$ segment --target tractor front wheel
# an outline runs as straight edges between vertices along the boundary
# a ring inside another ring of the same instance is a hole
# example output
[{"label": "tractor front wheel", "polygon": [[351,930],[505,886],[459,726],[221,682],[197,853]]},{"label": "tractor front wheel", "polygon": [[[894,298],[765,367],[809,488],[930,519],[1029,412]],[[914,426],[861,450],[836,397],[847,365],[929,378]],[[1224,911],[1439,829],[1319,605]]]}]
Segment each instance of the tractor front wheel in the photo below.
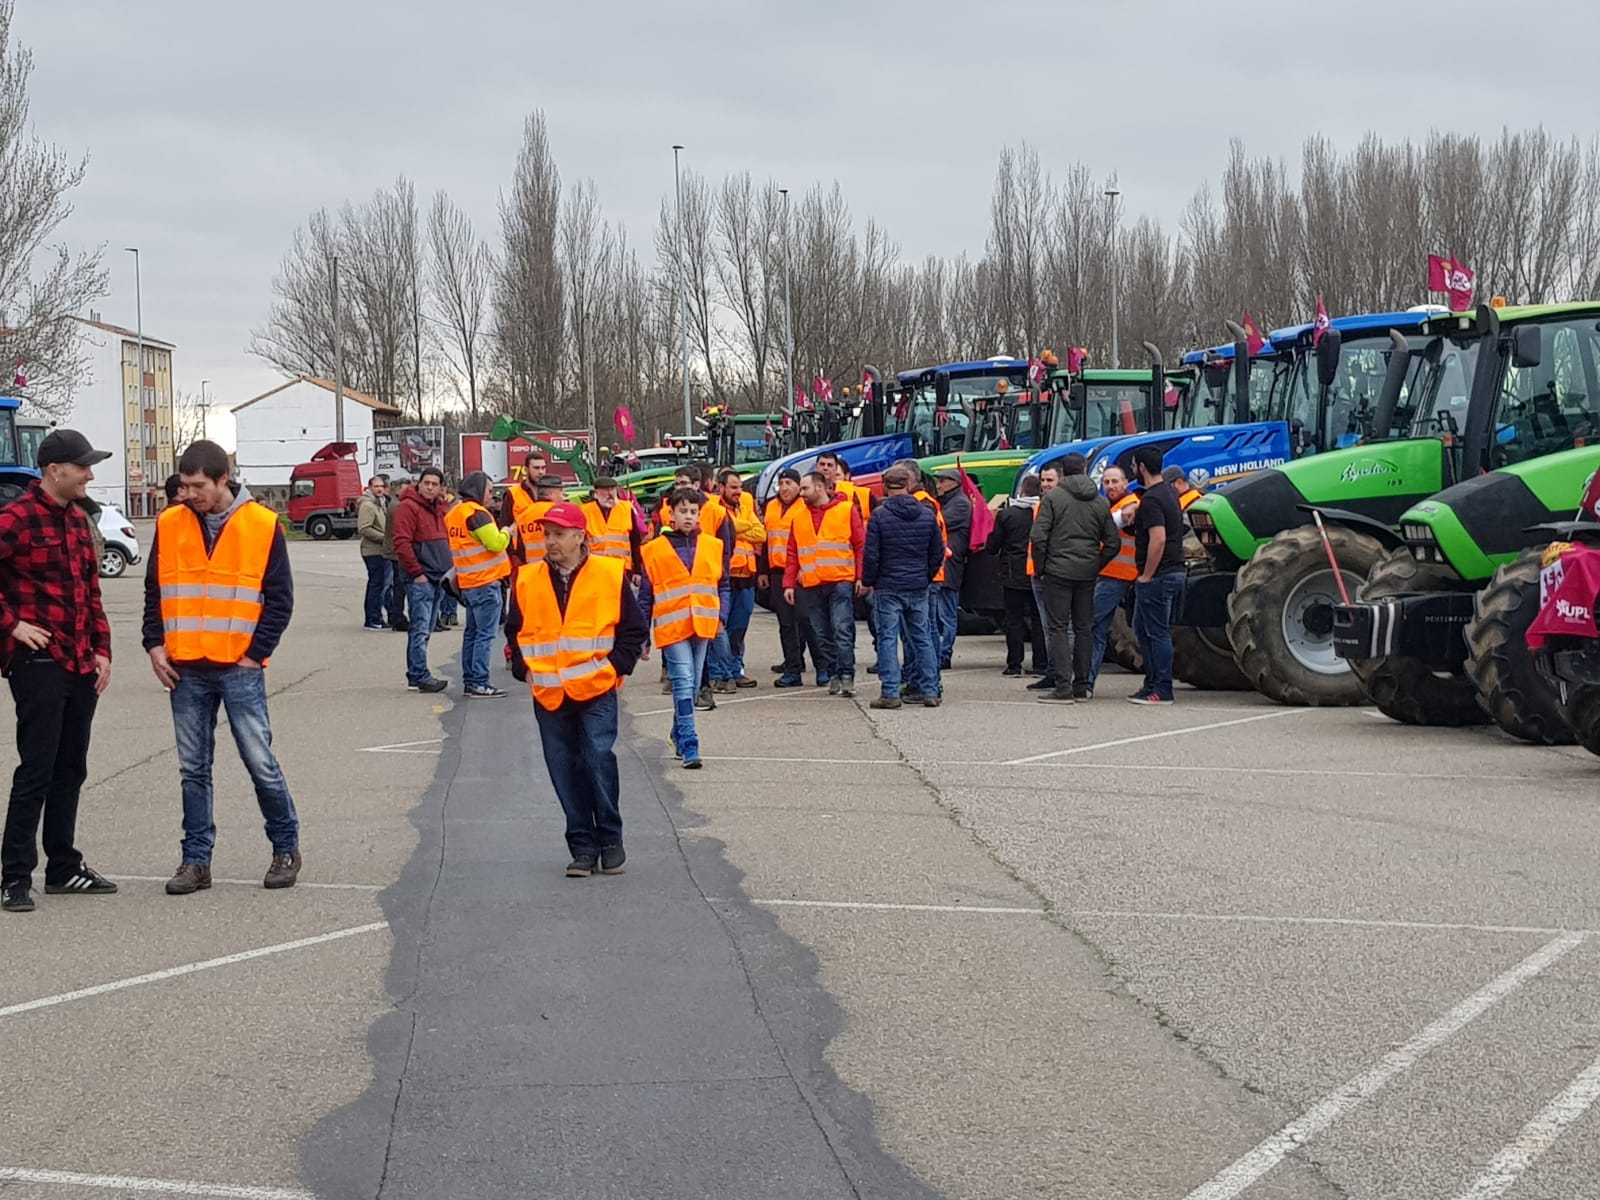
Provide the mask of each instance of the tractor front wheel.
[{"label": "tractor front wheel", "polygon": [[1592,754],[1600,756],[1600,688],[1585,687],[1577,689],[1566,711],[1566,715],[1578,743]]},{"label": "tractor front wheel", "polygon": [[1143,656],[1132,628],[1126,608],[1120,606],[1114,614],[1108,637],[1106,657],[1127,671],[1143,676],[1144,671]]},{"label": "tractor front wheel", "polygon": [[1500,728],[1523,741],[1545,745],[1573,743],[1574,729],[1561,705],[1556,687],[1538,671],[1526,641],[1526,632],[1540,609],[1541,547],[1523,551],[1516,559],[1497,568],[1488,585],[1474,597],[1475,616],[1465,629],[1468,651],[1466,672],[1476,686],[1480,702]]}]

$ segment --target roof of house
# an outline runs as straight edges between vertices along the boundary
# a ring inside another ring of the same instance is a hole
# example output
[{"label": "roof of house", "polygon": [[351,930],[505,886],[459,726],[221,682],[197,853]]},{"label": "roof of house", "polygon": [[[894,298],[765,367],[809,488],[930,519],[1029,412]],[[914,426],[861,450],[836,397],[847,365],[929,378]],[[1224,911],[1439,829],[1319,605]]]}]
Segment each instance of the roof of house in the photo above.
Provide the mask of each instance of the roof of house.
[{"label": "roof of house", "polygon": [[139,332],[98,320],[84,317],[74,317],[73,319],[84,325],[117,335],[124,338],[142,342],[148,346],[155,346],[171,350],[176,348],[174,344],[147,333],[140,334]]},{"label": "roof of house", "polygon": [[[235,413],[299,383],[308,383],[322,388],[331,393],[337,390],[334,382],[319,377],[308,375],[299,375],[264,393],[233,407],[231,411]],[[346,398],[382,413],[399,415],[402,411],[395,406],[384,403],[369,395],[346,387],[343,394]]]}]

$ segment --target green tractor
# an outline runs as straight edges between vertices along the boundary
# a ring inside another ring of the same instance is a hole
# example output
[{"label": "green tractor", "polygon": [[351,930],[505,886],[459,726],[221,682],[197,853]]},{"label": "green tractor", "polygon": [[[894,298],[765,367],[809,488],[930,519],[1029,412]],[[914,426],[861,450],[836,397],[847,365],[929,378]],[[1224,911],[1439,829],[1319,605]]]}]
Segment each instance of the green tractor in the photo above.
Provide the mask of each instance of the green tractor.
[{"label": "green tractor", "polygon": [[1571,519],[1588,479],[1600,466],[1600,302],[1520,309],[1488,309],[1434,323],[1433,332],[1476,360],[1468,402],[1453,414],[1430,384],[1422,401],[1450,431],[1445,450],[1450,477],[1458,481],[1401,513],[1398,530],[1353,603],[1334,606],[1334,644],[1381,712],[1408,725],[1465,725],[1492,719],[1508,734],[1539,745],[1570,742],[1574,736],[1555,684],[1538,669],[1524,639],[1539,606],[1540,558],[1556,527]]}]

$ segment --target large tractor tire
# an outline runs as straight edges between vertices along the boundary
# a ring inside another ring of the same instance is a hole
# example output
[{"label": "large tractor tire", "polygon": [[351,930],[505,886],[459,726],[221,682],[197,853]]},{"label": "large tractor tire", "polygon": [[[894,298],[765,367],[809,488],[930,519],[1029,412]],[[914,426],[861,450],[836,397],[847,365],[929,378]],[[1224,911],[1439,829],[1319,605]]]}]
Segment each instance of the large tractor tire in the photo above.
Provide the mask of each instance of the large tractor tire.
[{"label": "large tractor tire", "polygon": [[[1354,668],[1371,702],[1387,717],[1405,724],[1433,726],[1463,726],[1483,723],[1488,719],[1477,699],[1476,687],[1462,675],[1434,671],[1417,659],[1398,656],[1357,661]],[[1444,567],[1418,562],[1406,548],[1393,549],[1374,569],[1360,591],[1360,600],[1368,601],[1394,595],[1447,590],[1456,577]]]},{"label": "large tractor tire", "polygon": [[1464,631],[1468,645],[1467,676],[1475,683],[1480,703],[1501,729],[1519,739],[1541,745],[1571,744],[1576,738],[1554,685],[1538,671],[1526,643],[1527,630],[1539,611],[1542,547],[1523,551],[1517,558],[1497,569],[1487,586],[1474,597],[1475,616]]},{"label": "large tractor tire", "polygon": [[1174,677],[1200,690],[1251,690],[1250,681],[1238,667],[1225,629],[1175,626],[1171,629],[1174,652]]},{"label": "large tractor tire", "polygon": [[[1250,687],[1278,703],[1302,706],[1340,706],[1366,703],[1366,695],[1348,663],[1334,654],[1332,642],[1332,606],[1340,602],[1339,589],[1321,537],[1314,524],[1283,531],[1258,550],[1238,573],[1229,602],[1228,636],[1239,669]],[[1347,590],[1353,595],[1384,552],[1375,538],[1339,526],[1327,529]]]},{"label": "large tractor tire", "polygon": [[1127,671],[1143,676],[1144,671],[1143,656],[1132,629],[1126,609],[1119,607],[1116,611],[1109,631],[1106,657]]},{"label": "large tractor tire", "polygon": [[1577,742],[1592,754],[1600,756],[1600,688],[1578,688],[1566,712]]}]

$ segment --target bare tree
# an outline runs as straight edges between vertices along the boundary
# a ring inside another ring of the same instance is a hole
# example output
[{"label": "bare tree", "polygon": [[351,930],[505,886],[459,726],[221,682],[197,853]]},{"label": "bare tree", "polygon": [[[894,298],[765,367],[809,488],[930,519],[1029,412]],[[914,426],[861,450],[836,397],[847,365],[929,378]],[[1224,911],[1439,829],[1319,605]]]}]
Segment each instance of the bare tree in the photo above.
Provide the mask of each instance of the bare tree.
[{"label": "bare tree", "polygon": [[732,315],[737,337],[736,355],[748,366],[738,377],[749,408],[761,408],[770,381],[769,360],[781,335],[782,299],[782,195],[771,182],[757,192],[748,173],[725,179],[716,196],[716,271],[724,301]]},{"label": "bare tree", "polygon": [[207,413],[198,394],[182,390],[175,390],[173,398],[173,426],[172,430],[173,444],[180,451],[208,434]]},{"label": "bare tree", "polygon": [[503,245],[494,308],[494,337],[497,360],[508,385],[514,416],[533,417],[559,402],[564,304],[556,248],[561,192],[560,174],[552,158],[542,111],[528,117],[510,196],[502,196],[500,207]]},{"label": "bare tree", "polygon": [[450,370],[465,381],[461,397],[471,425],[477,425],[479,406],[479,380],[491,281],[495,270],[492,252],[476,236],[469,218],[451,203],[443,190],[434,199],[428,224],[428,294],[431,310],[429,317],[435,344]]},{"label": "bare tree", "polygon": [[85,178],[87,162],[33,136],[29,124],[27,87],[33,64],[31,52],[10,40],[14,0],[0,0],[0,177],[6,181],[0,196],[0,330],[4,335],[4,351],[23,363],[29,404],[43,415],[64,420],[70,413],[75,390],[87,382],[92,368],[79,325],[70,318],[107,292],[108,281],[100,248],[77,254],[49,241],[73,210],[67,197]]}]

